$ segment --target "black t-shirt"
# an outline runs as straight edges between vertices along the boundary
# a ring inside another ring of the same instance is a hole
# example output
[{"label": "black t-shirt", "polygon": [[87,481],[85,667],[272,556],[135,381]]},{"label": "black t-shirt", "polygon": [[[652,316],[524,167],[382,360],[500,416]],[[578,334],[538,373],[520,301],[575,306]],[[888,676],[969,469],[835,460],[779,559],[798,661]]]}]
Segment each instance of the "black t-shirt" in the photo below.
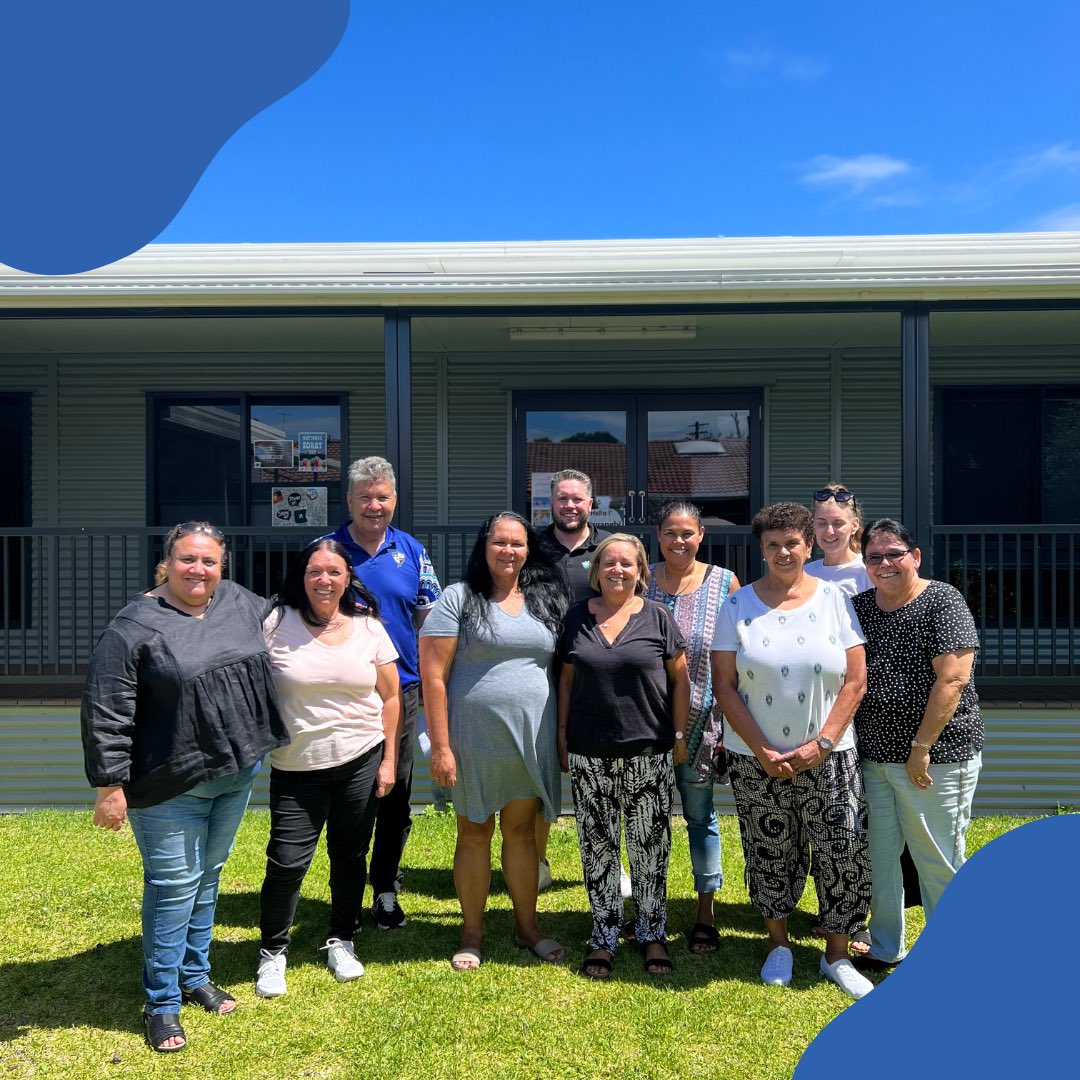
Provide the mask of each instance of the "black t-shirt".
[{"label": "black t-shirt", "polygon": [[567,739],[569,752],[585,756],[612,758],[666,752],[672,748],[674,740],[670,692],[665,663],[683,651],[686,644],[673,618],[663,605],[646,600],[641,611],[633,614],[613,644],[608,643],[586,601],[573,606],[568,613],[558,648],[559,659],[574,666]]},{"label": "black t-shirt", "polygon": [[[958,590],[943,582],[931,581],[925,590],[906,605],[894,611],[884,611],[876,605],[874,588],[859,594],[851,600],[866,638],[867,690],[854,719],[860,757],[880,763],[906,763],[936,678],[932,660],[942,654],[980,646],[977,631],[967,604]],[[972,677],[961,693],[957,709],[930,751],[930,764],[960,762],[971,758],[982,749],[984,731]]]},{"label": "black t-shirt", "polygon": [[598,595],[591,587],[588,580],[593,555],[600,541],[610,534],[605,531],[589,525],[589,535],[584,543],[572,551],[565,548],[556,535],[554,525],[550,525],[540,533],[540,546],[558,567],[567,585],[570,604],[574,604]]}]

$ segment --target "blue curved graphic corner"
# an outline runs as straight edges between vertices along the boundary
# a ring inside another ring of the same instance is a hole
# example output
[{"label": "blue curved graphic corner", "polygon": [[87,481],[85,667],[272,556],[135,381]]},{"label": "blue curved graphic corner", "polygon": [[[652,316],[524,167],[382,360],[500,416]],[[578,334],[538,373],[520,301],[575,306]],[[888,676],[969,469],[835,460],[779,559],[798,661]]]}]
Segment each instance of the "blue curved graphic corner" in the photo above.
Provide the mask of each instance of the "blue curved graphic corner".
[{"label": "blue curved graphic corner", "polygon": [[189,0],[182,4],[155,4],[140,0],[114,0],[109,4],[87,4],[81,0],[6,5],[0,17],[0,84],[6,104],[0,122],[6,164],[0,172],[0,263],[40,275],[72,274],[99,267],[127,256],[153,239],[173,219],[220,148],[246,121],[308,80],[333,55],[349,19],[349,0]]},{"label": "blue curved graphic corner", "polygon": [[950,884],[913,951],[874,991],[833,1020],[807,1048],[794,1074],[796,1080],[833,1080],[840,1073],[866,1073],[878,1080],[970,1077],[982,1080],[1023,1077],[1062,1077],[1077,1074],[1077,1057],[1070,1041],[1078,1026],[1078,991],[1071,921],[1080,891],[1080,815],[1062,815],[1025,824],[1000,836],[976,852]]}]

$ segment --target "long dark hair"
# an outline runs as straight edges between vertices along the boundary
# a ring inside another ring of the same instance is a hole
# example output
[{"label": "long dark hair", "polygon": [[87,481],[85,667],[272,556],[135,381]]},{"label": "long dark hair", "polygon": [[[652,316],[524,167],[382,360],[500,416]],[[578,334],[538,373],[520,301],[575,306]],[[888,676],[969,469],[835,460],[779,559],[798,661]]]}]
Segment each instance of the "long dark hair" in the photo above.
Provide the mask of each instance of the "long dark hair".
[{"label": "long dark hair", "polygon": [[465,637],[484,628],[493,633],[489,601],[492,597],[494,588],[486,557],[486,546],[492,530],[499,521],[510,521],[520,524],[526,533],[527,556],[519,576],[518,585],[524,597],[526,608],[533,617],[541,622],[557,637],[561,630],[568,600],[564,583],[555,565],[540,546],[538,535],[525,518],[510,510],[490,516],[481,525],[468,560],[464,581],[466,585],[461,621]]},{"label": "long dark hair", "polygon": [[275,608],[288,607],[296,609],[307,624],[314,626],[324,625],[323,621],[317,617],[308,598],[304,583],[307,567],[314,554],[321,551],[328,551],[342,559],[350,576],[350,581],[339,602],[339,612],[347,617],[364,616],[379,616],[379,607],[376,598],[355,574],[348,552],[340,543],[330,539],[319,539],[310,544],[292,559],[280,591],[274,599]]}]

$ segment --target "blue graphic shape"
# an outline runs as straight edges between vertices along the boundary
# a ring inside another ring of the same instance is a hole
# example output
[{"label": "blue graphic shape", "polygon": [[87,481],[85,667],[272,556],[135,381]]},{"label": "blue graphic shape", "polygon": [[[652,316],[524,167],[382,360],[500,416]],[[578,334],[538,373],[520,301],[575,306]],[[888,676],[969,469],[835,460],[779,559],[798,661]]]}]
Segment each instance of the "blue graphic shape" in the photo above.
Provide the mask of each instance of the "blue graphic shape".
[{"label": "blue graphic shape", "polygon": [[1070,941],[1071,917],[1080,889],[1080,815],[1062,815],[1026,824],[999,837],[975,853],[950,884],[912,952],[874,991],[833,1020],[808,1047],[794,1072],[795,1080],[835,1080],[840,1061],[879,1080],[935,1080],[960,1076],[978,1079],[1076,1076],[1078,1056],[1069,1044],[1076,1027],[1078,996]]},{"label": "blue graphic shape", "polygon": [[0,117],[0,141],[6,157],[0,175],[0,262],[31,273],[50,275],[78,273],[127,257],[157,236],[179,211],[214,156],[243,124],[310,78],[332,54],[344,34],[349,15],[349,0],[194,0],[167,4],[130,0],[88,5],[84,0],[14,0],[0,11],[0,86],[5,104]]}]

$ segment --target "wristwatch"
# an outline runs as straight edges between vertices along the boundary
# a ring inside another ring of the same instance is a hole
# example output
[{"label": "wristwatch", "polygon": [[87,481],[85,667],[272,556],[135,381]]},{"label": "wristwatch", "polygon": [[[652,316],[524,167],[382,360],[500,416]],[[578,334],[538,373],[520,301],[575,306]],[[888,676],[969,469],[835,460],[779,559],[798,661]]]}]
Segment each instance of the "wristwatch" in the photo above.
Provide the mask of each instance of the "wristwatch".
[{"label": "wristwatch", "polygon": [[822,734],[816,740],[820,747],[827,753],[831,752],[836,744],[832,740]]}]

